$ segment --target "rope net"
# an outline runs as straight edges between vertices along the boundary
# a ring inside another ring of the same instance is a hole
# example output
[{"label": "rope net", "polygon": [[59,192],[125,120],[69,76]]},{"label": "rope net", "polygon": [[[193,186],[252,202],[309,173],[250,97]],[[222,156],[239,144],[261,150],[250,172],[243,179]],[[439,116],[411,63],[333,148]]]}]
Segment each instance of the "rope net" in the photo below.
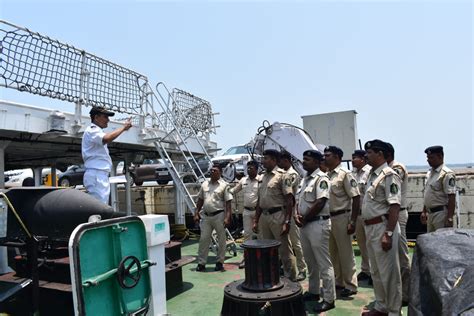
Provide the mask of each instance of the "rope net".
[{"label": "rope net", "polygon": [[58,41],[4,21],[0,21],[0,86],[71,102],[83,104],[89,106],[103,106],[111,110],[123,113],[138,114],[145,97],[143,88],[147,83],[146,77],[133,71]]}]

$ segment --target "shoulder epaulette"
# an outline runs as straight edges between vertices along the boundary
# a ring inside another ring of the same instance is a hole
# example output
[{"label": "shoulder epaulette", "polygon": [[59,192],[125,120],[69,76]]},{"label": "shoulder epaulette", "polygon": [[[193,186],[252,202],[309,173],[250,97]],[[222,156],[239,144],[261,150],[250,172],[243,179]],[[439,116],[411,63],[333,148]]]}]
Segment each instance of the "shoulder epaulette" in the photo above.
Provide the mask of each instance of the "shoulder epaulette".
[{"label": "shoulder epaulette", "polygon": [[342,167],[339,169],[339,170],[343,172],[344,174],[345,175],[351,172],[349,170]]},{"label": "shoulder epaulette", "polygon": [[448,173],[454,173],[454,171],[449,168],[445,165],[444,165],[440,172],[441,174],[441,172]]},{"label": "shoulder epaulette", "polygon": [[323,172],[321,171],[322,170],[318,171],[316,175],[320,176],[318,177],[322,177],[326,176],[327,178],[327,174]]},{"label": "shoulder epaulette", "polygon": [[385,175],[391,175],[395,174],[395,172],[392,168],[387,166],[388,167],[383,168],[382,171]]}]

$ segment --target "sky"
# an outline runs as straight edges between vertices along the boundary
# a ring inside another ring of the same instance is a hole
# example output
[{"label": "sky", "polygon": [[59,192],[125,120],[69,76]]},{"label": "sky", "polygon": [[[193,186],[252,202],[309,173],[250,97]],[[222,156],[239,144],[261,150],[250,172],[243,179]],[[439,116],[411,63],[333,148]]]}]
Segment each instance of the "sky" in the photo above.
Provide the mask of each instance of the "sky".
[{"label": "sky", "polygon": [[[198,1],[46,1],[0,0],[0,19],[19,25],[82,49],[147,76],[153,86],[162,80],[169,87],[182,89],[209,101],[216,113],[217,134],[210,137],[223,149],[248,142],[265,120],[289,123],[303,127],[301,116],[349,110],[357,111],[357,133],[362,143],[377,138],[391,142],[396,149],[396,159],[408,165],[426,165],[425,148],[432,145],[444,145],[446,163],[474,163],[473,62],[473,3],[469,1]],[[0,87],[0,99],[46,107],[62,107],[64,111],[74,112],[74,105]]]}]

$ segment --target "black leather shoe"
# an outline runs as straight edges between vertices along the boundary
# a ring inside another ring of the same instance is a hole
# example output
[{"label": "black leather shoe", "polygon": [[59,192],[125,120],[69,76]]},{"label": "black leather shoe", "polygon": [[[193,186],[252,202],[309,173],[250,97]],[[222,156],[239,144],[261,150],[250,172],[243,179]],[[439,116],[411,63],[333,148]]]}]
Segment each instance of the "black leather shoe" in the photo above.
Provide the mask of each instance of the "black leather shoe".
[{"label": "black leather shoe", "polygon": [[221,262],[217,262],[215,266],[214,271],[224,271],[224,268],[222,263]]},{"label": "black leather shoe", "polygon": [[353,291],[346,288],[345,288],[340,292],[340,296],[343,297],[349,297],[353,295],[357,294],[357,291]]},{"label": "black leather shoe", "polygon": [[326,302],[327,301],[322,301],[322,302],[317,304],[314,308],[314,312],[319,313],[326,312],[324,311],[330,310],[335,308],[335,306],[334,302],[330,303]]},{"label": "black leather shoe", "polygon": [[409,301],[403,300],[402,301],[402,306],[405,307],[409,305]]},{"label": "black leather shoe", "polygon": [[318,302],[320,299],[320,295],[318,294],[314,294],[309,292],[305,292],[302,296],[303,301],[313,301]]},{"label": "black leather shoe", "polygon": [[303,271],[299,272],[299,273],[296,280],[298,281],[302,281],[306,279],[306,272],[304,271]]},{"label": "black leather shoe", "polygon": [[198,272],[201,272],[205,271],[205,266],[201,264],[198,264],[196,268],[197,273]]},{"label": "black leather shoe", "polygon": [[357,276],[357,280],[359,281],[363,281],[368,280],[372,277],[370,275],[364,272],[360,272]]},{"label": "black leather shoe", "polygon": [[372,277],[369,277],[368,281],[368,285],[371,286],[373,286],[373,281]]}]

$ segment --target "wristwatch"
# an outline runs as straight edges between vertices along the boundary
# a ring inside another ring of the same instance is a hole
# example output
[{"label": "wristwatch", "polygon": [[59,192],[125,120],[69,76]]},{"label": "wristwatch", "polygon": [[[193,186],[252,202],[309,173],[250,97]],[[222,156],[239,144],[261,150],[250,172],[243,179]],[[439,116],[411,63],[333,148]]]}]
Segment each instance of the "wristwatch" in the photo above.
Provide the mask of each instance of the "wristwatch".
[{"label": "wristwatch", "polygon": [[385,232],[388,237],[392,237],[393,235],[393,231],[385,231]]},{"label": "wristwatch", "polygon": [[287,220],[283,223],[285,224],[289,224],[292,222],[289,220]]}]

